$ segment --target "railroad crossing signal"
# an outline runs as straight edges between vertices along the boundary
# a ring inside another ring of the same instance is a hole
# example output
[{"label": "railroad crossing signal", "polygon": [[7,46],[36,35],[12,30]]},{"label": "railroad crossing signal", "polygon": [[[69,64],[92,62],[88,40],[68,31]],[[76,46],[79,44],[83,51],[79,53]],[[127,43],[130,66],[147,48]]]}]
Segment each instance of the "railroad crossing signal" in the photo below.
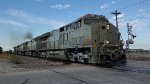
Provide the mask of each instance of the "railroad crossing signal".
[{"label": "railroad crossing signal", "polygon": [[128,54],[129,52],[129,45],[134,43],[133,39],[137,36],[133,35],[132,30],[132,26],[129,25],[129,23],[127,23],[127,27],[128,39],[126,42],[126,49]]}]

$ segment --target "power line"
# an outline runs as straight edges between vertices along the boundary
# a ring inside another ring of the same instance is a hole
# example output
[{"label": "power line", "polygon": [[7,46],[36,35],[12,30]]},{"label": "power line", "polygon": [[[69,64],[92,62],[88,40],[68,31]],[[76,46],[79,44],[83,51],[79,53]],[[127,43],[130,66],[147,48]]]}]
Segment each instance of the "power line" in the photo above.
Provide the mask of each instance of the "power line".
[{"label": "power line", "polygon": [[[133,8],[138,8],[139,7],[147,5],[146,6],[148,5],[149,6],[148,4],[150,4],[149,2],[146,1],[148,0],[144,0],[133,4],[119,9],[120,11],[123,10],[121,11],[126,11],[126,9]],[[131,21],[136,19],[140,19],[140,18],[145,20],[150,20],[150,19],[149,19],[150,15],[145,15],[141,16],[129,19],[125,19],[126,22]],[[122,14],[116,10],[116,11],[111,13],[112,14],[116,16],[116,26],[118,29],[118,20],[117,16],[120,14]],[[129,11],[128,9],[127,11]],[[109,14],[110,16],[110,12]],[[148,16],[148,17],[147,18],[147,16]]]},{"label": "power line", "polygon": [[127,21],[131,21],[137,19],[139,19],[150,20],[150,14],[149,16],[145,15],[143,16],[136,17],[134,18],[124,20]]},{"label": "power line", "polygon": [[[122,12],[127,11],[125,10],[130,11],[126,9],[133,8],[137,8],[143,6],[150,6],[147,4],[150,4],[150,1],[149,3],[150,0],[143,0],[142,1],[129,5],[125,7],[123,7],[119,9],[116,9]],[[106,15],[106,16],[111,14],[109,13],[104,15]]]},{"label": "power line", "polygon": [[[144,0],[139,2],[138,2],[125,7],[118,9],[119,10],[122,12],[126,10],[126,9],[133,8],[137,8],[143,6],[150,6],[147,4],[150,4],[149,0]],[[128,21],[141,18],[142,19],[143,17],[146,21],[146,19],[149,20],[148,18],[150,17],[150,15],[144,15],[145,16],[140,16],[135,18],[132,18],[125,21]],[[129,11],[128,9],[127,11]],[[145,17],[147,16],[149,17]]]},{"label": "power line", "polygon": [[148,1],[150,0],[143,0],[143,1],[132,4],[122,8],[121,8],[117,10],[124,11],[130,8],[138,7],[145,6],[147,3],[147,5],[150,4]]}]

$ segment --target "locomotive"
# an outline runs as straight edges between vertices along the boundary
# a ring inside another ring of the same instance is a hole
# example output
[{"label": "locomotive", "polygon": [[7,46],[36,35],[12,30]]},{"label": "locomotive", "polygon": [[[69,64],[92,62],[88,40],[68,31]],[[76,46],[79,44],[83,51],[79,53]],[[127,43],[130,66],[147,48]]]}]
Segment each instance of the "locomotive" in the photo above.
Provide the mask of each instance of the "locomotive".
[{"label": "locomotive", "polygon": [[73,22],[66,25],[50,32],[43,34],[34,38],[30,41],[25,42],[19,45],[14,47],[14,53],[18,55],[34,56],[46,58],[51,58],[65,60],[76,62],[92,63],[97,64],[101,64],[105,66],[109,66],[122,65],[126,64],[126,57],[125,52],[123,48],[124,45],[121,39],[121,34],[118,29],[118,28],[113,25],[109,21],[105,16],[101,15],[89,14],[87,14],[83,16],[74,21]]}]

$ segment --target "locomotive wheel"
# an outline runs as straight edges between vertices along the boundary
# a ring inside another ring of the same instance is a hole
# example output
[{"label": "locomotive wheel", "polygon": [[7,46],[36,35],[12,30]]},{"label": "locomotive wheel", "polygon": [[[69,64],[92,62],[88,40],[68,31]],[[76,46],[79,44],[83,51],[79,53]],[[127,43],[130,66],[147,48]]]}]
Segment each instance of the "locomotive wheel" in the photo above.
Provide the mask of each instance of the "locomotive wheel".
[{"label": "locomotive wheel", "polygon": [[107,67],[111,67],[115,66],[115,62],[113,61],[108,61],[108,59],[104,65]]},{"label": "locomotive wheel", "polygon": [[101,58],[101,62],[103,63],[100,63],[106,67],[111,67],[115,66],[115,61],[110,60],[110,57],[108,56],[102,56]]},{"label": "locomotive wheel", "polygon": [[86,64],[88,63],[88,59],[86,57],[84,60],[85,65]]},{"label": "locomotive wheel", "polygon": [[74,62],[77,63],[78,62],[78,58],[74,58]]},{"label": "locomotive wheel", "polygon": [[46,56],[47,56],[45,52],[41,52],[40,55],[41,58],[46,58]]},{"label": "locomotive wheel", "polygon": [[126,55],[123,55],[120,60],[121,64],[122,65],[126,65],[127,62]]}]

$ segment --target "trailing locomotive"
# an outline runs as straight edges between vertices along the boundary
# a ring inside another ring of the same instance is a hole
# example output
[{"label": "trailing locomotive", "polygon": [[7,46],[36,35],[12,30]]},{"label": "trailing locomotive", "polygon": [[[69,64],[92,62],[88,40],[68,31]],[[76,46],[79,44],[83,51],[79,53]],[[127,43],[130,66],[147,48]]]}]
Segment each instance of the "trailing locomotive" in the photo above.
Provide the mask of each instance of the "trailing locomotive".
[{"label": "trailing locomotive", "polygon": [[120,33],[118,29],[112,24],[111,24],[105,16],[92,14],[88,14],[84,16],[80,18],[79,18],[71,23],[64,26],[58,29],[46,33],[35,38],[30,41],[21,44],[13,48],[15,53],[20,55],[35,56],[43,57],[48,58],[52,58],[66,60],[77,62],[92,63],[101,64],[107,66],[113,66],[117,64],[126,64],[126,56],[123,48],[123,44],[120,38]]}]

